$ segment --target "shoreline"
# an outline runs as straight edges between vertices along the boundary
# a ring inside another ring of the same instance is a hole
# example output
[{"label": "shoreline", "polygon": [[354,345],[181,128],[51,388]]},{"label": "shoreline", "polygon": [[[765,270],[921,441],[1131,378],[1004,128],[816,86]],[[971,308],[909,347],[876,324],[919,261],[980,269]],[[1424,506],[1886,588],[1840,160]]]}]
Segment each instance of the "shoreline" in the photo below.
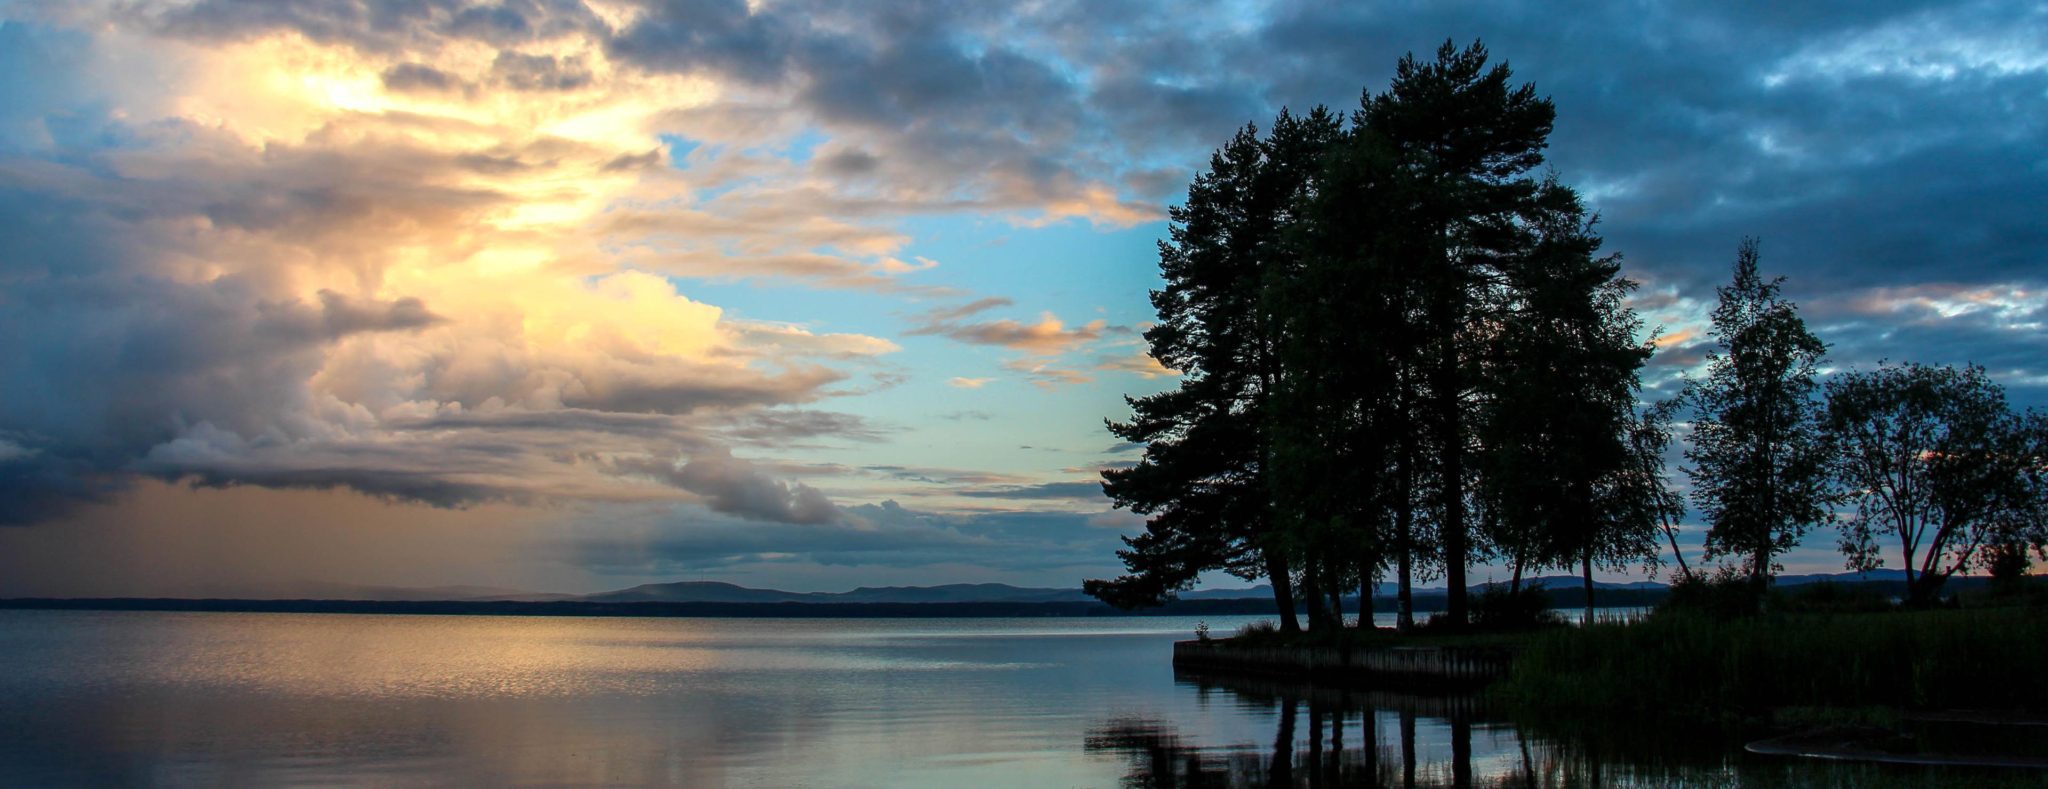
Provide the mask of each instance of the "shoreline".
[{"label": "shoreline", "polygon": [[[1261,598],[1180,600],[1153,608],[1125,610],[1094,602],[923,602],[883,603],[741,602],[602,602],[580,601],[432,600],[407,601],[328,599],[125,598],[0,598],[0,610],[70,610],[433,615],[615,617],[788,618],[1006,618],[1051,617],[1112,618],[1218,616],[1273,616],[1271,600]],[[1635,608],[1634,600],[1616,600],[1609,608]]]}]

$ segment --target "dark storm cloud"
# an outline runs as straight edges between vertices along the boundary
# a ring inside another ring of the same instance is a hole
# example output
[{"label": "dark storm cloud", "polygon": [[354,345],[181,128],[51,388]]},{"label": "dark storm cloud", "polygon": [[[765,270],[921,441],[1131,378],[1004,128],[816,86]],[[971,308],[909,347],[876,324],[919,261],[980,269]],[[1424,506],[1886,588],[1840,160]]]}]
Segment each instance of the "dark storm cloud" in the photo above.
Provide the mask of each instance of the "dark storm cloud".
[{"label": "dark storm cloud", "polygon": [[49,514],[59,496],[76,495],[87,500],[115,488],[133,457],[176,436],[187,425],[207,423],[253,435],[262,435],[306,401],[300,383],[319,367],[321,345],[355,333],[414,330],[433,323],[434,317],[418,301],[377,302],[324,293],[322,306],[262,299],[245,279],[226,277],[198,285],[132,276],[106,280],[17,280],[0,293],[0,376],[9,382],[7,396],[0,399],[0,427],[26,438],[18,443],[37,452],[0,470],[11,486],[33,481],[48,488],[43,494],[16,493],[27,503],[15,515]]},{"label": "dark storm cloud", "polygon": [[286,489],[321,490],[345,489],[380,499],[418,503],[441,508],[457,508],[490,501],[529,501],[532,497],[521,488],[480,484],[420,470],[376,468],[285,468],[258,466],[243,466],[230,469],[183,470],[162,475],[173,481],[183,482],[197,487],[228,488],[242,485]]},{"label": "dark storm cloud", "polygon": [[[144,175],[118,174],[104,157],[127,148],[206,141],[207,131],[170,124],[135,129],[105,115],[73,114],[65,134],[46,136],[36,157],[0,147],[0,377],[8,382],[0,404],[0,429],[35,453],[0,470],[7,505],[0,521],[21,522],[54,516],[66,500],[93,501],[124,488],[144,453],[199,425],[282,440],[311,426],[306,380],[321,366],[325,346],[356,334],[421,331],[441,320],[415,297],[385,301],[323,290],[312,303],[278,295],[277,270],[264,268],[261,251],[225,256],[182,228],[201,223],[231,238],[259,236],[278,243],[319,245],[344,260],[368,237],[405,238],[426,223],[493,203],[487,194],[427,186],[417,178],[437,165],[403,156],[351,159],[339,153],[274,145],[257,161],[168,162]],[[183,257],[218,261],[220,272],[208,280],[164,272],[162,262]]]}]

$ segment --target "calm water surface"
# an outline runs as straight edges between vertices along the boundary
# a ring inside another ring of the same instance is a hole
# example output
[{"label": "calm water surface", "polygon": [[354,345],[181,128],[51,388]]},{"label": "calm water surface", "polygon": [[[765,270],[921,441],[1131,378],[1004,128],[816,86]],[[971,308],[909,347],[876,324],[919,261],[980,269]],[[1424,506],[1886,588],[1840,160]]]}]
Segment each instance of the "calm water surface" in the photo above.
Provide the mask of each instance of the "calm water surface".
[{"label": "calm water surface", "polygon": [[[657,784],[712,786],[1073,786],[1451,784],[1725,783],[1851,785],[1871,779],[1940,786],[1952,774],[1816,765],[1742,754],[1719,742],[1702,747],[1677,733],[1632,733],[1643,753],[1616,757],[1613,746],[1522,734],[1465,702],[1177,680],[1169,664],[1171,641],[1191,637],[1192,618],[875,620],[609,619],[590,618],[0,611],[0,785],[273,784],[440,785]],[[1210,618],[1219,635],[1245,620]]]}]

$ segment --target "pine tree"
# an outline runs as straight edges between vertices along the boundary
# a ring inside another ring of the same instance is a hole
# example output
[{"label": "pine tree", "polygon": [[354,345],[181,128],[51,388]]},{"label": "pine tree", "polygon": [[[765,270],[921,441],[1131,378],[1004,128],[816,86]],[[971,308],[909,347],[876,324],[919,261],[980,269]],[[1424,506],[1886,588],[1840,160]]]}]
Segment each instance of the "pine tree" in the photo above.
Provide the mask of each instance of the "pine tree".
[{"label": "pine tree", "polygon": [[1504,259],[1523,231],[1515,223],[1537,197],[1540,184],[1527,173],[1541,164],[1555,115],[1554,105],[1528,85],[1511,86],[1512,71],[1504,64],[1487,67],[1487,50],[1477,42],[1461,51],[1446,40],[1431,63],[1404,56],[1389,91],[1367,99],[1355,123],[1388,144],[1416,187],[1414,204],[1403,227],[1405,252],[1420,281],[1418,311],[1424,332],[1420,380],[1412,386],[1425,397],[1415,415],[1431,429],[1429,468],[1416,470],[1429,477],[1435,500],[1431,503],[1448,587],[1447,614],[1455,622],[1467,621],[1466,565],[1474,556],[1468,512],[1480,379],[1478,368],[1497,327]]},{"label": "pine tree", "polygon": [[[1151,516],[1145,534],[1126,539],[1127,549],[1119,553],[1130,573],[1114,580],[1090,580],[1084,586],[1090,594],[1122,607],[1155,604],[1192,584],[1202,572],[1221,568],[1245,578],[1266,577],[1272,586],[1283,629],[1298,629],[1290,550],[1278,528],[1269,475],[1272,464],[1269,400],[1282,373],[1277,356],[1279,322],[1269,312],[1275,305],[1265,292],[1288,266],[1282,237],[1297,194],[1339,126],[1334,118],[1319,110],[1302,119],[1283,112],[1266,141],[1249,124],[1211,158],[1210,169],[1192,183],[1186,203],[1171,210],[1171,239],[1160,243],[1160,268],[1167,285],[1151,295],[1160,321],[1145,334],[1154,358],[1183,373],[1178,389],[1128,401],[1134,413],[1132,421],[1107,425],[1117,437],[1147,445],[1145,456],[1134,468],[1104,472],[1104,492],[1120,507]],[[1312,612],[1321,601],[1320,589],[1309,588]]]}]

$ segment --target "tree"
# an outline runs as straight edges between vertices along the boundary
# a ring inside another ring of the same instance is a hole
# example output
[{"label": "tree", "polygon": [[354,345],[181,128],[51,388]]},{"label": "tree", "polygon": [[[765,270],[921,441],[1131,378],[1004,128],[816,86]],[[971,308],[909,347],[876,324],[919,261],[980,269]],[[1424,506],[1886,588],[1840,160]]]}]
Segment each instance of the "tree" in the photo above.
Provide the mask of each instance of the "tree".
[{"label": "tree", "polygon": [[1408,386],[1416,380],[1415,271],[1406,240],[1414,183],[1390,145],[1356,125],[1327,151],[1319,174],[1300,195],[1289,238],[1297,267],[1268,291],[1281,326],[1283,374],[1273,406],[1274,435],[1283,472],[1276,475],[1276,496],[1300,514],[1296,521],[1304,546],[1323,555],[1322,566],[1342,569],[1368,601],[1375,576],[1390,561],[1399,572],[1402,628],[1413,626],[1411,582],[1420,546],[1414,525],[1413,471],[1419,460],[1419,436]]},{"label": "tree", "polygon": [[2031,418],[2009,411],[2003,392],[1980,367],[1952,368],[1911,363],[1838,375],[1827,383],[1825,428],[1835,481],[1856,513],[1843,529],[1842,547],[1852,569],[1865,570],[1882,566],[1880,539],[1886,535],[1896,539],[1911,605],[1931,603],[1949,577],[1976,563],[1988,568],[2017,549],[2041,550],[2045,543],[2039,527],[2041,508],[2036,485],[2042,462],[2028,435]]},{"label": "tree", "polygon": [[1120,555],[1130,573],[1114,580],[1088,580],[1083,587],[1101,600],[1125,607],[1155,604],[1192,584],[1202,572],[1221,568],[1248,579],[1264,575],[1272,585],[1283,629],[1297,630],[1292,570],[1278,531],[1269,478],[1272,450],[1267,403],[1279,374],[1271,304],[1263,295],[1285,252],[1280,236],[1296,194],[1339,123],[1322,112],[1300,120],[1284,112],[1264,142],[1249,124],[1211,158],[1210,170],[1192,182],[1186,203],[1171,210],[1170,240],[1159,243],[1160,269],[1166,285],[1151,296],[1160,321],[1145,333],[1153,358],[1183,373],[1177,389],[1128,401],[1134,413],[1132,421],[1107,425],[1121,439],[1146,444],[1145,455],[1134,468],[1104,471],[1104,491],[1117,506],[1151,516],[1144,534],[1128,539]]},{"label": "tree", "polygon": [[1642,485],[1643,472],[1630,444],[1641,369],[1654,347],[1635,340],[1642,323],[1624,303],[1636,284],[1619,276],[1619,257],[1593,257],[1601,242],[1575,193],[1553,181],[1545,181],[1522,220],[1527,247],[1504,259],[1506,301],[1498,314],[1500,329],[1481,368],[1485,389],[1479,413],[1478,485],[1488,540],[1513,563],[1516,590],[1524,567],[1577,567],[1582,573],[1589,617],[1593,602],[1592,568],[1654,561],[1658,511]]},{"label": "tree", "polygon": [[1685,396],[1693,414],[1692,446],[1686,452],[1696,503],[1708,522],[1707,557],[1738,556],[1745,558],[1753,585],[1766,587],[1774,569],[1774,557],[1793,546],[1807,529],[1829,519],[1825,451],[1819,429],[1815,377],[1827,347],[1807,329],[1792,303],[1781,296],[1782,277],[1766,281],[1759,273],[1758,244],[1751,238],[1741,244],[1731,283],[1718,289],[1719,301],[1712,315],[1712,335],[1719,347],[1708,354],[1705,378],[1689,379]]},{"label": "tree", "polygon": [[1477,41],[1462,51],[1446,40],[1430,63],[1404,56],[1388,91],[1366,99],[1354,123],[1390,148],[1414,189],[1407,191],[1414,202],[1401,223],[1403,252],[1419,279],[1417,311],[1425,331],[1418,393],[1427,393],[1416,414],[1430,431],[1432,507],[1448,589],[1447,614],[1454,623],[1467,621],[1466,565],[1472,554],[1468,508],[1469,457],[1475,440],[1474,412],[1479,381],[1476,371],[1497,321],[1492,319],[1505,249],[1518,241],[1517,219],[1537,196],[1540,184],[1526,174],[1541,163],[1555,116],[1554,105],[1528,85],[1512,86],[1512,72],[1504,63],[1487,67],[1488,51]]}]

